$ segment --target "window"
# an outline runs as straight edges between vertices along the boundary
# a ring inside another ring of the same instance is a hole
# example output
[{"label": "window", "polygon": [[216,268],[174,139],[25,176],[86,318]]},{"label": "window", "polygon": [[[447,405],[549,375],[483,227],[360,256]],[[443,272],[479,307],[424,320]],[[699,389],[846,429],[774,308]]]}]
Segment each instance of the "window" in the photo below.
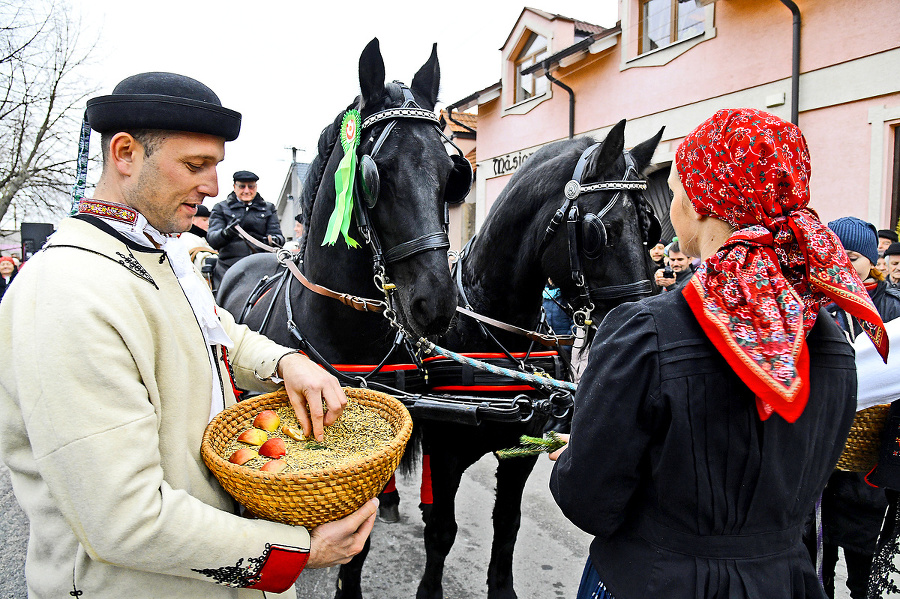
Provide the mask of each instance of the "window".
[{"label": "window", "polygon": [[534,73],[527,75],[521,74],[523,70],[541,61],[549,55],[547,39],[544,37],[532,32],[526,41],[515,60],[516,78],[515,95],[514,102],[517,103],[546,92],[548,88],[548,82],[545,76],[535,77]]},{"label": "window", "polygon": [[641,14],[640,55],[694,35],[703,33],[705,29],[704,18],[705,10],[696,0],[641,0]]}]

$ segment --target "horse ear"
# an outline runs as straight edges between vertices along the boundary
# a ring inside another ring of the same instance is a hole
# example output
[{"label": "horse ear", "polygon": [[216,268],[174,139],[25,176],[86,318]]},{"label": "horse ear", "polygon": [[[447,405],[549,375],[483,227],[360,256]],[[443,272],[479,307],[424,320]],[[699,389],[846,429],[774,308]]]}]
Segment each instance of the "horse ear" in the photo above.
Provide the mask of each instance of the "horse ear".
[{"label": "horse ear", "polygon": [[587,180],[593,180],[599,178],[602,173],[614,165],[621,155],[624,149],[624,132],[626,120],[622,119],[611,129],[606,137],[601,144],[599,151],[595,152],[586,166],[584,175]]},{"label": "horse ear", "polygon": [[436,42],[433,46],[431,54],[427,61],[414,76],[411,89],[419,96],[425,99],[427,104],[426,108],[433,110],[436,103],[439,89],[440,79],[440,68],[437,53],[437,45]]},{"label": "horse ear", "polygon": [[631,153],[635,160],[637,169],[640,172],[649,164],[657,147],[665,128],[664,125],[655,136],[639,144],[632,149]]},{"label": "horse ear", "polygon": [[377,103],[384,94],[385,69],[377,36],[369,42],[361,54],[359,62],[359,74],[361,94],[361,108]]}]

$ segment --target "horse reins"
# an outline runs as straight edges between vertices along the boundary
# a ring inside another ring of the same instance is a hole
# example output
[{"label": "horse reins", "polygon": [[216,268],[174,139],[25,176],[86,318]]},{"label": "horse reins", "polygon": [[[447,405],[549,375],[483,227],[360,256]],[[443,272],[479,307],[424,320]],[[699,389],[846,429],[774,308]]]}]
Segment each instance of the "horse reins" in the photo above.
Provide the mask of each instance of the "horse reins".
[{"label": "horse reins", "polygon": [[[649,279],[595,289],[591,289],[584,278],[579,247],[579,227],[591,227],[596,233],[599,245],[608,245],[608,236],[602,219],[629,190],[647,190],[647,182],[640,178],[632,154],[626,150],[623,154],[627,166],[623,179],[606,181],[584,185],[581,180],[590,157],[602,144],[597,142],[584,150],[575,167],[572,179],[564,186],[565,199],[548,224],[539,247],[539,254],[543,253],[565,219],[571,277],[579,290],[580,307],[572,314],[576,327],[583,332],[592,323],[590,317],[595,308],[594,301],[613,299],[635,295],[648,295],[652,293],[652,285]],[[616,195],[596,214],[579,215],[577,200],[580,195],[600,191],[616,191]]]}]

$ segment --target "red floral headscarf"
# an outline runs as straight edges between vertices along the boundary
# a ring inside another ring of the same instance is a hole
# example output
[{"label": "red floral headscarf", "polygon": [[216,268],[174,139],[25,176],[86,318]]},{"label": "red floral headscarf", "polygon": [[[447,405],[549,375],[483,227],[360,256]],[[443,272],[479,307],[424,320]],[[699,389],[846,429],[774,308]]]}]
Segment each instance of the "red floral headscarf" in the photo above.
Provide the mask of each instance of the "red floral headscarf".
[{"label": "red floral headscarf", "polygon": [[702,328],[745,384],[756,394],[757,408],[763,421],[774,411],[792,423],[804,410],[809,394],[809,358],[805,338],[815,322],[820,307],[834,302],[858,319],[886,361],[889,343],[880,317],[837,237],[808,209],[810,162],[806,141],[798,128],[771,114],[751,109],[722,109],[687,136],[676,152],[676,166],[687,195],[698,214],[720,218],[736,230],[716,253],[705,260],[683,293]]}]

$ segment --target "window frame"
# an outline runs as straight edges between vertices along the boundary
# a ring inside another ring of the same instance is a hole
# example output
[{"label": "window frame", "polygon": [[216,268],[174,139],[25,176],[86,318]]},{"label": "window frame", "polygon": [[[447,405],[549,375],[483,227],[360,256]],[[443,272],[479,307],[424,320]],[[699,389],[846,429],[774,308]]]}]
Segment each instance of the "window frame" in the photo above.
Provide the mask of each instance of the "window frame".
[{"label": "window frame", "polygon": [[[696,32],[687,34],[680,38],[678,37],[679,31],[679,0],[669,0],[669,35],[668,42],[655,48],[644,49],[645,31],[645,8],[654,0],[639,0],[638,5],[638,19],[639,23],[638,40],[638,57],[667,47],[684,40],[689,39],[704,32]],[[698,12],[703,12],[703,5],[697,5]],[[704,31],[706,27],[705,21],[706,17],[704,12]]]},{"label": "window frame", "polygon": [[[547,79],[545,88],[538,93],[537,88],[538,77],[533,74],[531,76],[531,91],[524,90],[526,94],[531,93],[525,97],[519,97],[520,89],[525,90],[521,83],[522,76],[521,71],[526,68],[538,63],[537,57],[542,54],[549,56],[549,39],[541,34],[530,29],[525,30],[531,33],[525,40],[522,48],[515,59],[513,60],[514,72],[513,104],[518,104],[540,96],[546,93],[549,88],[549,82]],[[538,49],[523,57],[522,53],[530,47],[537,38],[542,38],[545,42],[542,48]],[[524,66],[522,65],[530,60],[534,61]],[[546,80],[546,76],[542,74],[542,77]]]}]

